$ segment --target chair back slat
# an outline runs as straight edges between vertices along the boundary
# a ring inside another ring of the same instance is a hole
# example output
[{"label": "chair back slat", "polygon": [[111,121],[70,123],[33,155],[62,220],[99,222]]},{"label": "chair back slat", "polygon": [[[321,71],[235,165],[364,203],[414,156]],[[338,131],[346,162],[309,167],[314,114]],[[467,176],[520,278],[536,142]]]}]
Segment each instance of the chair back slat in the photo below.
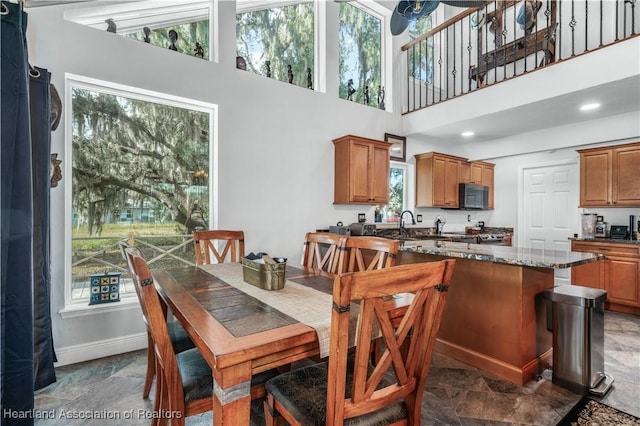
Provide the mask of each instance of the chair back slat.
[{"label": "chair back slat", "polygon": [[357,236],[347,238],[345,244],[346,253],[345,260],[345,264],[339,267],[340,272],[348,272],[367,271],[384,268],[396,265],[398,250],[399,252],[399,241],[380,237],[366,236]]},{"label": "chair back slat", "polygon": [[323,232],[315,233],[306,233],[303,250],[302,265],[306,267],[323,270],[332,273],[339,273],[338,268],[342,263],[341,259],[343,255],[344,243],[346,239],[344,235]]},{"label": "chair back slat", "polygon": [[[408,414],[408,425],[420,417],[421,394],[425,384],[455,260],[445,260],[438,262],[427,262],[337,275],[334,282],[329,364],[327,399],[327,424],[342,424],[345,419],[376,411],[404,399]],[[396,329],[393,325],[384,304],[389,297],[399,293],[411,293],[415,294]],[[349,327],[353,327],[348,308],[354,302],[359,302],[360,309],[358,318],[357,343],[352,367],[348,364]],[[384,351],[373,363],[370,356],[371,339],[379,334],[384,342]],[[353,377],[351,388],[346,390],[347,371],[352,371]],[[410,341],[408,353],[403,355],[401,348],[406,338]],[[389,382],[389,374],[392,370],[395,381]]]},{"label": "chair back slat", "polygon": [[202,265],[214,263],[236,262],[240,262],[245,253],[244,240],[244,232],[231,230],[207,230],[203,231],[195,231],[193,235],[194,237],[194,245],[197,265]]}]

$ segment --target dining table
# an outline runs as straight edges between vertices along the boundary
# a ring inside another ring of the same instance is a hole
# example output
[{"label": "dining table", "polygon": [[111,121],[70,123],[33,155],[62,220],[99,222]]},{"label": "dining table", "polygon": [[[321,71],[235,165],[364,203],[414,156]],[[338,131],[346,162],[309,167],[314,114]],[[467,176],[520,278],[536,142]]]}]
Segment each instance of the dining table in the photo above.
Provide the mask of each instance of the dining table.
[{"label": "dining table", "polygon": [[[276,368],[287,368],[294,362],[310,357],[324,357],[328,355],[334,275],[324,271],[300,266],[286,265],[285,284],[281,290],[265,290],[243,281],[243,264],[237,263],[214,264],[152,271],[158,292],[174,316],[182,325],[211,368],[213,379],[213,425],[250,425],[251,398],[250,385],[252,375]],[[392,317],[408,305],[410,294],[389,299],[387,308]],[[356,320],[358,309],[352,309]]]}]

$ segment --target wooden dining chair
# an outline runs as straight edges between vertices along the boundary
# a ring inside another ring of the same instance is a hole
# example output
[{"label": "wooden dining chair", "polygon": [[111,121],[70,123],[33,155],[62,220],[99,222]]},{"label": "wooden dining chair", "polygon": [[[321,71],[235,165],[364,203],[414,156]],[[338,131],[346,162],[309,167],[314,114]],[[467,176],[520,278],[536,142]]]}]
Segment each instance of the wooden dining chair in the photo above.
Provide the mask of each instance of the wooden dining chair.
[{"label": "wooden dining chair", "polygon": [[[338,267],[339,272],[354,272],[388,268],[396,265],[400,242],[397,240],[372,236],[354,236],[346,238],[345,245],[346,255],[340,259],[345,263]],[[375,359],[379,358],[382,348],[383,342],[381,338],[376,338],[373,343],[371,356]],[[406,352],[409,341],[408,339],[402,349]]]},{"label": "wooden dining chair", "polygon": [[197,265],[202,265],[214,263],[235,262],[241,262],[241,259],[244,255],[244,232],[232,230],[207,230],[203,231],[196,231],[193,233],[194,241],[194,245]]},{"label": "wooden dining chair", "polygon": [[[183,426],[187,417],[213,410],[213,381],[211,368],[196,347],[176,354],[170,340],[161,299],[154,284],[154,280],[146,261],[134,247],[125,250],[132,273],[132,279],[140,295],[143,310],[146,314],[154,343],[157,376],[156,391],[159,396],[158,413],[166,413],[171,415],[171,425]],[[252,376],[250,391],[253,399],[265,396],[264,383],[279,372],[273,369]],[[167,418],[160,418],[156,423],[155,419],[153,424],[166,424]]]},{"label": "wooden dining chair", "polygon": [[392,239],[370,236],[355,236],[346,238],[345,245],[346,256],[341,259],[345,263],[338,268],[340,272],[354,272],[386,268],[396,265],[400,241]]},{"label": "wooden dining chair", "polygon": [[[328,362],[315,364],[285,373],[266,381],[267,397],[264,404],[267,425],[282,425],[285,421],[292,425],[342,425],[348,419],[349,424],[368,425],[419,425],[421,421],[421,407],[424,388],[455,261],[451,259],[443,261],[419,263],[361,272],[339,274],[335,278],[333,289],[333,305],[331,313],[330,349]],[[395,330],[384,307],[386,298],[398,293],[414,293],[415,297],[404,312],[399,327]],[[384,338],[385,349],[377,363],[370,363],[371,338],[379,334]],[[351,320],[350,309],[352,302],[359,302],[358,326]],[[413,335],[407,355],[403,356],[400,348],[412,331]],[[349,342],[354,333],[357,344],[352,355],[349,349]]]},{"label": "wooden dining chair", "polygon": [[[147,365],[144,385],[143,390],[143,398],[146,399],[149,397],[150,391],[156,371],[155,355],[153,338],[149,326],[148,318],[143,308],[143,318],[147,331]],[[168,332],[175,352],[179,352],[196,347],[184,329],[178,321],[172,320],[168,320],[167,323]],[[139,248],[130,246],[126,241],[120,241],[119,244],[122,256],[127,263],[129,265],[126,249],[131,248],[136,251],[140,257],[144,257]],[[137,286],[135,287],[136,293],[138,297],[141,307],[143,306]],[[166,307],[163,302],[163,311],[168,319]],[[129,269],[129,272],[133,280],[133,272],[129,266]]]},{"label": "wooden dining chair", "polygon": [[344,244],[346,236],[334,233],[320,232],[316,233],[310,232],[305,235],[302,260],[302,265],[306,267],[323,270],[332,273],[338,273],[338,268],[342,262],[342,258],[344,255]]}]

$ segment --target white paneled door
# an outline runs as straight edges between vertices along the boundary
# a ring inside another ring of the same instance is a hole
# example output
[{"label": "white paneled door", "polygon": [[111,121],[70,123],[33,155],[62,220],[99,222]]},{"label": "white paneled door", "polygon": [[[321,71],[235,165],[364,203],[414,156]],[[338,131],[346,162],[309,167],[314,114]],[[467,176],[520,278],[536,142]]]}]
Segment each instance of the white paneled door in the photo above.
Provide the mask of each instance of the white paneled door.
[{"label": "white paneled door", "polygon": [[[523,193],[520,215],[522,219],[518,244],[523,247],[547,250],[570,251],[570,243],[569,238],[575,233],[579,233],[580,220],[579,199],[579,171],[577,162],[568,162],[528,166],[523,166],[522,171]],[[570,271],[566,269],[558,269],[556,273],[556,284],[570,284]]]}]

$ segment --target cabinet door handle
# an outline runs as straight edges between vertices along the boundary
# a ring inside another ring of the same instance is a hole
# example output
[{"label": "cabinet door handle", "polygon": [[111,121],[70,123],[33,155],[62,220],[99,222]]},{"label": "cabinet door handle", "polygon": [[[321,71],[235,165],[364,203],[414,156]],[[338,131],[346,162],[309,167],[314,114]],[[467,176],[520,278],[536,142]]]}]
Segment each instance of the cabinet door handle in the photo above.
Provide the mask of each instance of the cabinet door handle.
[{"label": "cabinet door handle", "polygon": [[600,251],[609,251],[612,249],[607,248],[603,248],[601,247],[597,249]]}]

